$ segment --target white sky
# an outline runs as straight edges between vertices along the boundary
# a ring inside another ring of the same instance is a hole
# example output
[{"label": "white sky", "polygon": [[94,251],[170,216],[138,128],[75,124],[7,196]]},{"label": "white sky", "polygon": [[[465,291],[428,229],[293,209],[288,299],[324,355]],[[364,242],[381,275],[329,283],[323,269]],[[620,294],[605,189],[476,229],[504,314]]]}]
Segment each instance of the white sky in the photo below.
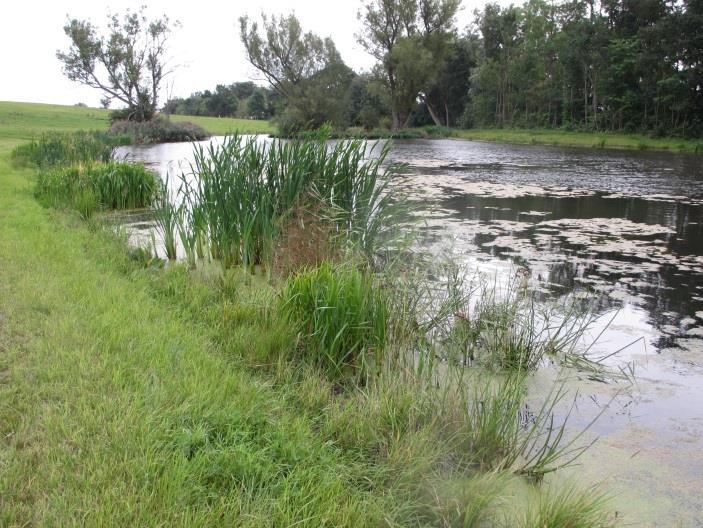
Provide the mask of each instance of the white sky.
[{"label": "white sky", "polygon": [[[295,13],[305,30],[332,37],[345,62],[356,71],[369,69],[374,62],[356,42],[355,35],[360,28],[356,15],[362,0],[253,0],[245,2],[235,0],[223,1],[114,0],[107,2],[84,0],[7,0],[3,6],[0,24],[0,100],[72,104],[83,102],[91,106],[99,106],[100,92],[72,82],[63,76],[60,63],[55,56],[57,49],[67,49],[69,41],[62,31],[68,14],[73,18],[88,19],[99,27],[104,25],[108,10],[119,13],[128,8],[134,10],[146,3],[150,17],[164,14],[181,21],[182,27],[172,34],[169,51],[179,68],[171,78],[174,96],[186,96],[195,91],[213,89],[215,85],[247,80],[259,81],[259,77],[245,59],[243,48],[239,40],[238,17],[246,13],[257,18],[262,11],[274,14]],[[462,30],[473,20],[473,9],[484,6],[485,0],[464,0],[457,26]],[[498,3],[506,5],[511,2],[504,0]]]}]

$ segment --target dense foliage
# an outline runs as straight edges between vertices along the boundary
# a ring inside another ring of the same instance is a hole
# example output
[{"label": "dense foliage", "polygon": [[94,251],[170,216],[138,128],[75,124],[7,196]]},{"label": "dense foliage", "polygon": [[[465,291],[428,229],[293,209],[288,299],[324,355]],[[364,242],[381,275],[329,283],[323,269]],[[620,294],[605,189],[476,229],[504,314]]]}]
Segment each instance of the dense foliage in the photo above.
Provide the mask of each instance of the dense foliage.
[{"label": "dense foliage", "polygon": [[275,115],[278,98],[276,92],[268,88],[260,87],[251,82],[238,82],[230,85],[217,85],[214,91],[208,90],[196,92],[185,98],[173,98],[168,100],[163,109],[166,114],[173,114],[218,117],[234,117],[254,119],[269,119]]},{"label": "dense foliage", "polygon": [[[282,99],[278,125],[284,135],[330,123],[337,129],[360,125],[368,130],[379,126],[396,130],[410,126],[549,127],[596,131],[645,132],[655,136],[701,137],[703,128],[703,2],[692,0],[671,3],[665,0],[568,0],[554,3],[543,0],[527,0],[523,5],[506,7],[491,3],[475,13],[475,23],[462,33],[457,29],[455,15],[462,6],[456,0],[374,0],[363,3],[359,12],[361,27],[359,42],[378,61],[370,73],[358,75],[345,66],[330,39],[303,32],[295,16],[263,19],[263,35],[249,19],[242,19],[242,39],[250,62],[265,75]],[[287,53],[281,42],[290,43],[295,53]]]},{"label": "dense foliage", "polygon": [[148,121],[137,122],[125,120],[114,122],[109,129],[109,133],[118,137],[129,137],[132,143],[139,144],[148,144],[166,142],[185,142],[205,139],[210,136],[203,128],[190,122],[179,122],[171,121],[162,117],[157,117]]},{"label": "dense foliage", "polygon": [[593,1],[575,0],[554,4],[539,0],[530,0],[520,7],[502,8],[495,4],[487,5],[477,19],[482,51],[481,61],[471,77],[470,103],[466,113],[466,125],[566,126],[593,130],[650,131],[657,135],[701,136],[703,131],[703,2],[696,0],[669,2],[662,0],[609,0]]}]

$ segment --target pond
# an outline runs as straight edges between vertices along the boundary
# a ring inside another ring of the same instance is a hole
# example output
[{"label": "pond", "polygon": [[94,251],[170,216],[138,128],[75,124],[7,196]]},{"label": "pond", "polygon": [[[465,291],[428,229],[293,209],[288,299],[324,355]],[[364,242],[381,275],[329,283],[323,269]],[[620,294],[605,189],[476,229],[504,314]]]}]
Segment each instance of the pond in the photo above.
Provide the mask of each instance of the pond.
[{"label": "pond", "polygon": [[[521,268],[529,271],[532,287],[550,297],[585,294],[597,297],[601,317],[597,347],[605,353],[621,350],[616,361],[635,365],[636,384],[622,388],[585,379],[574,380],[577,391],[574,425],[585,424],[614,398],[591,431],[600,440],[584,457],[584,464],[575,470],[582,479],[603,482],[616,493],[615,503],[635,525],[670,526],[677,521],[683,526],[703,525],[703,247],[703,157],[643,151],[615,151],[501,144],[452,140],[402,140],[394,142],[389,161],[406,164],[393,183],[408,196],[418,220],[420,249],[434,255],[450,254],[453,259],[502,282]],[[120,148],[119,155],[143,161],[163,174],[187,171],[192,149],[191,144],[165,144],[147,147]],[[138,218],[131,227],[150,227]]]}]

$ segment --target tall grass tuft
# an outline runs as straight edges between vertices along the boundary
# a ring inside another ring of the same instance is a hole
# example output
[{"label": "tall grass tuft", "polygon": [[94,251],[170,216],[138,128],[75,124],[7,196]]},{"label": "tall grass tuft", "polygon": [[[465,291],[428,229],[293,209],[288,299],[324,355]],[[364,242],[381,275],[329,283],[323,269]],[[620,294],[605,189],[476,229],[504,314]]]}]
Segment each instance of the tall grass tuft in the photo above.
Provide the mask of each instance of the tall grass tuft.
[{"label": "tall grass tuft", "polygon": [[472,391],[463,405],[467,413],[463,426],[457,437],[461,440],[471,461],[483,470],[510,470],[540,482],[544,475],[573,464],[593,443],[577,444],[595,420],[567,440],[565,436],[570,409],[559,426],[555,424],[555,414],[566,393],[562,385],[557,385],[544,399],[540,407],[532,408],[526,403],[525,375],[519,373],[510,375],[501,381],[482,380],[475,383]]},{"label": "tall grass tuft", "polygon": [[32,164],[40,167],[65,166],[76,164],[89,164],[95,162],[109,162],[112,158],[114,147],[130,143],[129,138],[122,136],[116,136],[101,132],[75,132],[73,133],[44,133],[28,143],[16,147],[12,153],[12,157],[18,164]]},{"label": "tall grass tuft", "polygon": [[156,226],[156,230],[161,237],[166,255],[169,260],[176,260],[177,256],[177,239],[182,216],[182,206],[176,205],[173,194],[170,189],[168,177],[166,181],[162,184],[161,188],[157,194],[154,204],[154,218]]},{"label": "tall grass tuft", "polygon": [[247,267],[261,265],[269,268],[274,260],[276,241],[292,210],[309,196],[325,208],[320,216],[325,216],[334,227],[334,234],[370,257],[392,231],[394,224],[392,220],[400,207],[387,187],[389,178],[395,173],[395,167],[385,168],[384,163],[389,146],[382,148],[379,156],[372,160],[367,159],[367,144],[359,140],[342,142],[329,148],[323,135],[315,140],[262,143],[255,138],[230,137],[221,145],[195,146],[195,159],[192,168],[193,178],[182,175],[181,195],[188,197],[190,205],[199,209],[197,220],[203,225],[197,229],[187,229],[208,236],[207,244],[214,258],[220,259],[225,267],[241,265]]},{"label": "tall grass tuft", "polygon": [[88,201],[94,202],[94,209],[101,207],[107,209],[132,209],[150,206],[156,194],[157,186],[156,176],[140,164],[111,162],[41,169],[38,174],[35,195],[50,206],[66,206],[82,210]]},{"label": "tall grass tuft", "polygon": [[351,266],[335,267],[327,262],[317,268],[303,271],[290,278],[283,290],[281,307],[285,316],[299,333],[306,360],[326,371],[336,380],[350,376],[361,380],[381,363],[386,342],[386,331],[389,314],[387,302],[382,290],[377,287],[371,274]]},{"label": "tall grass tuft", "polygon": [[615,526],[613,519],[607,509],[607,496],[596,488],[592,488],[581,491],[577,490],[573,485],[569,485],[558,491],[546,490],[518,516],[513,526],[520,528],[531,528],[535,527],[546,528],[605,528]]},{"label": "tall grass tuft", "polygon": [[98,197],[99,203],[109,209],[133,209],[147,207],[151,205],[158,189],[158,182],[154,173],[145,168],[143,164],[137,163],[111,162],[92,166],[87,171],[87,175]]}]

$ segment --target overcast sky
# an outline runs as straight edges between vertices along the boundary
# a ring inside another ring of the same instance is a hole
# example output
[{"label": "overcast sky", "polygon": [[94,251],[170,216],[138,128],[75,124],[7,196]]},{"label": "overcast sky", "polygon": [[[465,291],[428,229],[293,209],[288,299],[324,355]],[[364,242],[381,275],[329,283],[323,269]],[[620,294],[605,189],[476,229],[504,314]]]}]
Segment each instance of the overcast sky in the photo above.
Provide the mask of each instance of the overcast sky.
[{"label": "overcast sky", "polygon": [[[179,19],[183,25],[171,37],[170,54],[179,67],[172,78],[174,96],[186,96],[195,91],[214,88],[216,84],[226,84],[243,80],[261,80],[245,59],[239,36],[237,18],[244,14],[258,17],[261,11],[278,14],[295,12],[305,30],[332,37],[345,62],[357,71],[370,69],[374,62],[356,42],[355,35],[360,28],[356,15],[362,0],[272,0],[226,1],[202,0],[182,2],[163,0],[113,0],[108,3],[92,0],[9,0],[4,3],[0,26],[0,100],[72,104],[83,102],[91,106],[98,106],[101,97],[98,91],[71,82],[63,76],[60,64],[55,56],[57,49],[68,49],[68,40],[62,29],[67,17],[87,19],[100,26],[105,24],[108,9],[120,13],[128,8],[135,10],[141,5],[147,5],[149,16],[159,16],[165,13],[172,19]],[[457,18],[458,26],[462,31],[473,19],[473,9],[483,6],[485,0],[465,0]],[[499,3],[506,5],[511,2],[504,0]]]}]

